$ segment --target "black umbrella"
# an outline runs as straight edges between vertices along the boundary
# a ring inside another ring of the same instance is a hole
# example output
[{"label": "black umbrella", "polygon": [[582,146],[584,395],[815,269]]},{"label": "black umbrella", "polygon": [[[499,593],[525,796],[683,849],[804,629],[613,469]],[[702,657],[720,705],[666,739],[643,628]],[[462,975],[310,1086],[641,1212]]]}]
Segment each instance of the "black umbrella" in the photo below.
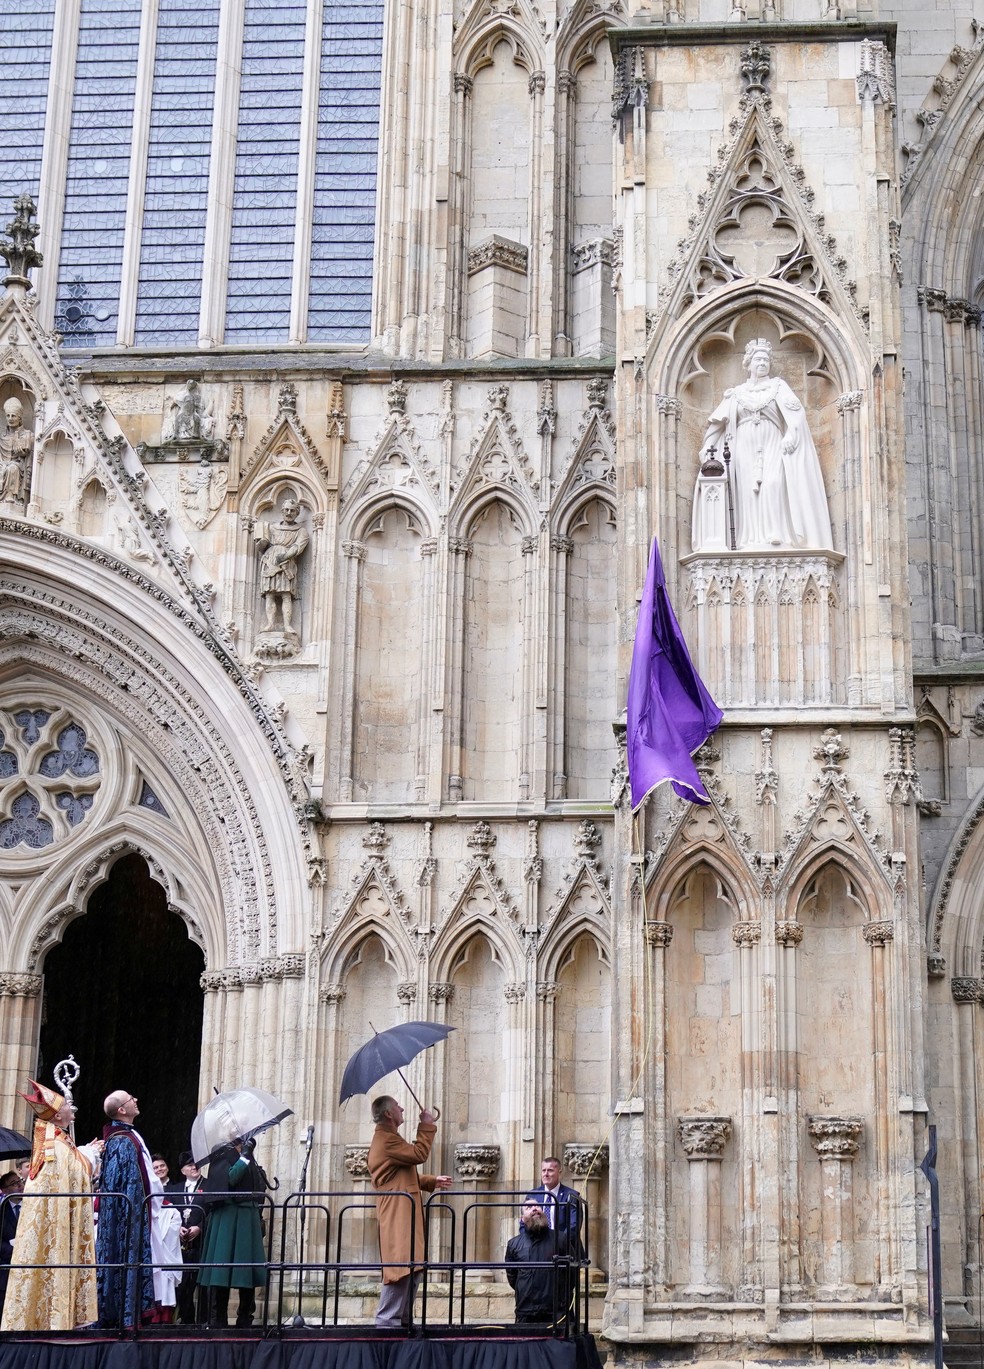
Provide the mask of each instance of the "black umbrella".
[{"label": "black umbrella", "polygon": [[415,1021],[400,1024],[375,1034],[373,1038],[354,1053],[346,1065],[341,1084],[339,1102],[343,1103],[354,1095],[367,1093],[381,1078],[394,1071],[398,1072],[418,1106],[423,1108],[402,1072],[401,1066],[407,1065],[422,1051],[445,1039],[454,1028],[426,1021]]},{"label": "black umbrella", "polygon": [[30,1154],[32,1149],[32,1142],[20,1133],[12,1129],[0,1126],[0,1159],[22,1156]]}]

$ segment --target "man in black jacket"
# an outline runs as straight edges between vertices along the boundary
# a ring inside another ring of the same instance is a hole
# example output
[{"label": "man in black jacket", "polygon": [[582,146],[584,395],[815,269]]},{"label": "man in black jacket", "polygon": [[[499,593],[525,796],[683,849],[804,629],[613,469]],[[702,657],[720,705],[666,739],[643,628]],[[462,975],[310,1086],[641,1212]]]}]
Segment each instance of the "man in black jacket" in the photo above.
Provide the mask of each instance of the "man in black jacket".
[{"label": "man in black jacket", "polygon": [[566,1269],[558,1268],[557,1258],[566,1256],[568,1243],[562,1232],[552,1230],[542,1208],[528,1198],[522,1209],[522,1223],[519,1234],[508,1241],[505,1257],[507,1278],[515,1293],[516,1323],[553,1323],[559,1321],[566,1313],[571,1281]]}]

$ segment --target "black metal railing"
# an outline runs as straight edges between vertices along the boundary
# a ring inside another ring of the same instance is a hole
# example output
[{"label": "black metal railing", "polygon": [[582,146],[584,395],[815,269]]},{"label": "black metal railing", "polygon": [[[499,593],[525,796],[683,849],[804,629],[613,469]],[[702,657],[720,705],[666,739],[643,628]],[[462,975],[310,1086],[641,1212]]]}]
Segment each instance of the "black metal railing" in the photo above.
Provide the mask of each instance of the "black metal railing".
[{"label": "black metal railing", "polygon": [[[413,1271],[419,1276],[419,1293],[409,1313],[412,1334],[437,1334],[458,1328],[507,1328],[516,1332],[567,1339],[588,1331],[588,1213],[583,1201],[569,1210],[573,1230],[552,1259],[523,1265],[526,1270],[544,1271],[551,1303],[542,1323],[515,1325],[512,1314],[512,1297],[504,1254],[506,1240],[519,1232],[519,1216],[526,1189],[481,1194],[447,1191],[433,1195],[425,1205],[424,1249],[416,1250],[413,1196],[408,1193],[386,1194],[387,1199],[406,1203],[410,1243],[406,1263],[389,1261],[387,1266]],[[292,1193],[275,1203],[269,1194],[255,1199],[261,1217],[265,1258],[264,1283],[256,1289],[255,1331],[263,1336],[286,1335],[304,1330],[371,1326],[382,1269],[375,1226],[377,1194],[363,1189]],[[131,1285],[126,1275],[135,1269],[137,1289],[147,1263],[140,1259],[143,1229],[161,1195],[153,1195],[136,1205],[124,1194],[97,1194],[104,1216],[112,1205],[120,1233],[119,1247],[133,1257],[95,1265],[96,1271],[119,1271],[124,1286]],[[198,1322],[186,1327],[145,1323],[130,1302],[109,1319],[101,1306],[98,1333],[137,1337],[193,1333],[208,1324],[206,1288],[198,1291]],[[49,1204],[45,1219],[57,1222],[60,1205],[91,1201],[90,1194],[25,1194],[0,1199],[0,1231],[11,1200],[21,1203],[21,1225],[33,1201]],[[226,1201],[243,1202],[243,1193],[165,1196],[177,1208],[200,1206],[207,1210]],[[238,1270],[240,1262],[199,1261],[157,1266],[187,1275],[207,1269]],[[470,1303],[477,1284],[484,1300],[501,1298],[501,1317],[473,1311]],[[38,1267],[15,1241],[8,1277]],[[64,1271],[66,1279],[79,1276],[80,1265],[46,1263],[44,1268]],[[38,1306],[32,1330],[52,1335]]]}]

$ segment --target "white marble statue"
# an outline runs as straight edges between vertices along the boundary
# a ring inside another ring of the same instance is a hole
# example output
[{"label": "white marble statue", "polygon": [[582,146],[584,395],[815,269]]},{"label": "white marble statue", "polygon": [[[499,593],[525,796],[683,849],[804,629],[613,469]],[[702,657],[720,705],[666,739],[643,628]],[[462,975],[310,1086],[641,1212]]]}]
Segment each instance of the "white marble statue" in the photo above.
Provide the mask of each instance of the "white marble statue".
[{"label": "white marble statue", "polygon": [[260,560],[261,592],[265,605],[265,632],[270,633],[275,630],[278,604],[282,615],[284,635],[289,636],[293,633],[293,614],[294,600],[299,597],[298,561],[308,544],[308,533],[298,520],[301,505],[289,494],[283,501],[281,508],[281,522],[262,526],[255,534],[265,549]]},{"label": "white marble statue", "polygon": [[[785,381],[771,374],[772,346],[766,339],[753,339],[744,350],[744,366],[749,379],[728,392],[710,416],[700,454],[702,470],[707,461],[713,466],[712,451],[721,462],[726,441],[730,448],[730,487],[733,504],[735,549],[740,551],[833,550],[831,526],[819,459],[802,404]],[[694,522],[694,551],[718,549],[702,545],[702,519],[698,516],[704,495],[700,475],[695,499]]]},{"label": "white marble statue", "polygon": [[23,426],[23,404],[15,396],[4,402],[5,431],[0,436],[0,504],[23,504],[34,447],[34,438],[30,430]]}]

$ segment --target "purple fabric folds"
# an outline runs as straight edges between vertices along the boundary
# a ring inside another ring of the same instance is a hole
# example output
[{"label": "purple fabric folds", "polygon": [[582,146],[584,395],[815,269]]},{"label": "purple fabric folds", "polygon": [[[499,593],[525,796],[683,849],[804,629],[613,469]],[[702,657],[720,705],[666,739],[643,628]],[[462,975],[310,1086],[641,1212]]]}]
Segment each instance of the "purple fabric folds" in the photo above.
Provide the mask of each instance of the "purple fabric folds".
[{"label": "purple fabric folds", "polygon": [[721,722],[723,715],[697,674],[668,596],[658,545],[654,537],[639,614],[628,686],[627,721],[627,756],[633,812],[659,784],[669,780],[678,797],[706,805],[710,801],[691,757]]}]

